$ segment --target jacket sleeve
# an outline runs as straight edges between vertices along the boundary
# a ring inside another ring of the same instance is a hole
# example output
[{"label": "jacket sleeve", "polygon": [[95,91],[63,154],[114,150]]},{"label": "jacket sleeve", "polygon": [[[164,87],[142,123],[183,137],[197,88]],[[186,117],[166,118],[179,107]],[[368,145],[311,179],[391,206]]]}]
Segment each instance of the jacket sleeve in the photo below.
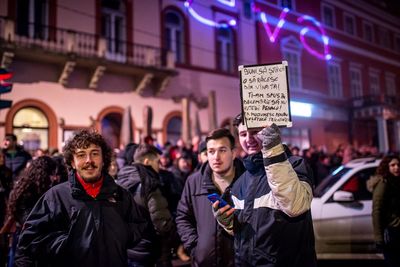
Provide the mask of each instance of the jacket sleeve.
[{"label": "jacket sleeve", "polygon": [[271,191],[270,206],[280,210],[291,217],[299,216],[310,209],[313,195],[312,190],[312,174],[306,166],[304,159],[294,156],[290,163],[285,153],[283,145],[280,144],[268,150],[263,150],[264,165],[268,181]]},{"label": "jacket sleeve", "polygon": [[131,248],[138,244],[142,237],[148,233],[150,226],[146,220],[146,216],[140,210],[137,205],[132,196],[129,192],[124,190],[125,197],[129,200],[123,202],[126,207],[125,211],[126,211],[124,219],[128,226],[129,231],[128,233],[129,239],[128,248]]},{"label": "jacket sleeve", "polygon": [[375,241],[378,243],[383,243],[384,241],[383,235],[384,229],[383,221],[384,217],[384,196],[386,184],[382,181],[378,183],[374,189],[373,193],[372,212],[372,216],[374,235]]},{"label": "jacket sleeve", "polygon": [[68,234],[68,227],[63,228],[61,225],[66,225],[61,223],[57,223],[56,219],[59,214],[57,206],[52,201],[47,198],[48,194],[41,197],[32,210],[23,227],[16,250],[15,263],[16,266],[30,266],[30,264],[34,259],[42,257],[53,258],[62,254],[66,246]]},{"label": "jacket sleeve", "polygon": [[168,202],[161,193],[160,189],[156,187],[156,189],[150,192],[147,198],[147,204],[153,226],[157,233],[164,236],[171,233],[175,232],[175,224],[168,208]]},{"label": "jacket sleeve", "polygon": [[190,180],[191,176],[186,183],[180,200],[178,204],[177,211],[177,215],[176,220],[178,233],[185,248],[187,250],[191,253],[192,250],[196,247],[198,238],[195,215],[194,217],[193,207],[191,199]]}]

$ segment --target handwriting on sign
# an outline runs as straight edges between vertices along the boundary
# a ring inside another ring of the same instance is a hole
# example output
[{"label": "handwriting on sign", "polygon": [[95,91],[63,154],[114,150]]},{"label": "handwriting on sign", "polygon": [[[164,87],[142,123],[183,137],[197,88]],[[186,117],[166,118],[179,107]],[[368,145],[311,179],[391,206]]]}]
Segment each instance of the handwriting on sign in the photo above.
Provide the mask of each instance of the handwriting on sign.
[{"label": "handwriting on sign", "polygon": [[278,125],[290,127],[292,124],[290,117],[287,77],[287,62],[283,61],[282,63],[265,65],[239,66],[241,84],[242,110],[244,115],[246,124],[248,128],[259,128],[274,123]]}]

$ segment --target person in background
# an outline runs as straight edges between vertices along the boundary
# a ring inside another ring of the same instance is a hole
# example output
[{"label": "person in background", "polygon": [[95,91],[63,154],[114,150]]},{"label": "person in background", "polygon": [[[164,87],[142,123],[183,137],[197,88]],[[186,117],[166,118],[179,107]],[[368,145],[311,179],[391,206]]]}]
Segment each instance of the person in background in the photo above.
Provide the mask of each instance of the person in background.
[{"label": "person in background", "polygon": [[[12,173],[10,169],[6,167],[5,162],[5,156],[4,151],[0,148],[0,229],[2,228],[6,213],[6,207],[8,200],[9,194],[11,190],[12,186]],[[6,257],[8,249],[8,238],[6,233],[0,235],[0,266],[5,266],[6,261],[7,257]]]},{"label": "person in background", "polygon": [[378,249],[382,251],[387,267],[396,267],[400,266],[400,182],[400,160],[399,156],[389,155],[383,158],[377,170],[377,176],[380,178],[375,180],[376,184],[372,186],[373,190],[373,200],[372,215],[375,241]]},{"label": "person in background", "polygon": [[93,266],[104,267],[108,266],[127,267],[127,249],[136,245],[147,225],[129,192],[115,184],[114,180],[108,175],[112,151],[102,136],[95,131],[81,130],[69,139],[63,149],[65,162],[69,172],[68,182],[57,185],[51,188],[39,199],[26,220],[22,230],[17,248],[15,260],[15,266],[54,266],[61,267],[65,266],[84,267]]},{"label": "person in background", "polygon": [[5,135],[5,137],[3,141],[3,148],[5,152],[6,158],[6,166],[10,169],[11,169],[13,176],[14,183],[16,179],[20,172],[25,168],[28,163],[32,158],[30,154],[17,144],[17,139],[16,135],[10,133]]},{"label": "person in background", "polygon": [[201,170],[200,169],[203,163],[207,162],[208,158],[207,157],[207,148],[206,141],[201,141],[199,144],[197,158],[198,163],[195,169],[195,171]]},{"label": "person in background", "polygon": [[311,171],[305,163],[304,158],[291,156],[282,143],[279,128],[274,124],[261,130],[252,130],[247,128],[243,121],[242,115],[240,113],[235,119],[234,124],[238,129],[239,141],[243,149],[248,155],[243,162],[247,171],[233,184],[231,192],[234,208],[229,205],[218,209],[219,201],[213,204],[214,214],[219,224],[223,226],[226,231],[234,235],[235,243],[235,264],[242,267],[261,266],[276,267],[280,266],[295,267],[317,267],[313,227],[310,208],[313,195],[313,180]]},{"label": "person in background", "polygon": [[10,238],[11,238],[10,242],[11,245],[9,253],[8,266],[13,266],[14,256],[17,240],[23,224],[36,203],[39,199],[53,184],[53,180],[57,173],[57,164],[54,160],[47,156],[41,156],[31,162],[29,166],[22,172],[14,186],[14,187],[10,194],[7,210],[6,220],[2,229],[1,230],[2,233],[7,233],[11,234]]},{"label": "person in background", "polygon": [[163,150],[163,151],[160,157],[160,167],[161,169],[168,170],[172,165],[172,160],[170,154],[168,150]]},{"label": "person in background", "polygon": [[128,251],[129,266],[135,267],[138,266],[154,266],[157,262],[157,266],[172,266],[171,259],[171,249],[170,242],[175,232],[175,224],[168,208],[168,201],[162,194],[160,188],[160,179],[158,174],[159,168],[159,160],[161,152],[153,146],[145,143],[139,145],[136,150],[134,156],[134,162],[131,166],[131,172],[118,173],[117,183],[124,188],[130,191],[135,201],[146,217],[152,224],[151,234],[142,239],[138,245]]},{"label": "person in background", "polygon": [[192,165],[192,158],[190,154],[186,152],[182,152],[179,157],[175,160],[175,164],[169,169],[173,174],[178,181],[179,181],[183,188],[184,185],[188,176],[192,173],[193,170]]},{"label": "person in background", "polygon": [[216,267],[221,266],[227,267],[234,266],[234,250],[233,237],[226,232],[214,219],[210,201],[207,196],[215,192],[228,202],[230,201],[230,189],[240,175],[244,172],[244,168],[241,162],[236,157],[235,139],[228,129],[221,128],[213,131],[206,137],[206,149],[208,157],[208,164],[204,163],[198,171],[189,176],[187,181],[180,201],[178,205],[176,222],[179,234],[186,250],[190,253],[192,261],[192,266]]},{"label": "person in background", "polygon": [[108,174],[114,179],[118,178],[117,177],[117,174],[119,170],[118,165],[116,159],[116,155],[117,154],[113,153],[111,162],[108,170]]}]

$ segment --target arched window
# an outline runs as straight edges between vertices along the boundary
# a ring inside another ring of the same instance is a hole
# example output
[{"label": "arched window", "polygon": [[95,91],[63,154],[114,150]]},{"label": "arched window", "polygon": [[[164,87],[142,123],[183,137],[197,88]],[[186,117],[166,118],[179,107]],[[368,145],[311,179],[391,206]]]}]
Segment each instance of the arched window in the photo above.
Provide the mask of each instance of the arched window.
[{"label": "arched window", "polygon": [[175,63],[186,63],[185,50],[185,30],[184,19],[182,15],[178,12],[171,9],[167,9],[164,13],[164,47],[168,50],[173,52],[175,56]]},{"label": "arched window", "polygon": [[16,112],[12,122],[13,129],[13,133],[17,136],[18,141],[21,142],[25,150],[32,152],[40,148],[45,150],[49,148],[49,123],[47,118],[44,113],[40,110],[36,108],[31,107],[23,108]]},{"label": "arched window", "polygon": [[222,27],[217,29],[217,65],[219,70],[225,72],[233,73],[235,70],[235,59],[234,52],[235,54],[234,40],[234,36],[232,28],[228,27]]},{"label": "arched window", "polygon": [[168,121],[167,128],[167,141],[171,142],[172,144],[176,144],[179,138],[181,138],[182,132],[182,120],[180,116],[174,116]]},{"label": "arched window", "polygon": [[114,112],[110,113],[109,113],[102,118],[101,123],[101,132],[103,136],[111,148],[119,148],[120,142],[120,135],[122,120],[122,114]]}]

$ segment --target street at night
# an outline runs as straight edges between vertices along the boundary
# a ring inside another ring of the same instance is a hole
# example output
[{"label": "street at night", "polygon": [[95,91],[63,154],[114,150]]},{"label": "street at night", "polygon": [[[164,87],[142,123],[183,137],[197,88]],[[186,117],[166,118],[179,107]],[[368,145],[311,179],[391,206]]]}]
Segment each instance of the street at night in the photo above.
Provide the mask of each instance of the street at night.
[{"label": "street at night", "polygon": [[283,266],[288,267],[400,267],[400,0],[0,0],[0,267],[38,266],[55,267],[130,267],[138,266],[185,267]]}]

